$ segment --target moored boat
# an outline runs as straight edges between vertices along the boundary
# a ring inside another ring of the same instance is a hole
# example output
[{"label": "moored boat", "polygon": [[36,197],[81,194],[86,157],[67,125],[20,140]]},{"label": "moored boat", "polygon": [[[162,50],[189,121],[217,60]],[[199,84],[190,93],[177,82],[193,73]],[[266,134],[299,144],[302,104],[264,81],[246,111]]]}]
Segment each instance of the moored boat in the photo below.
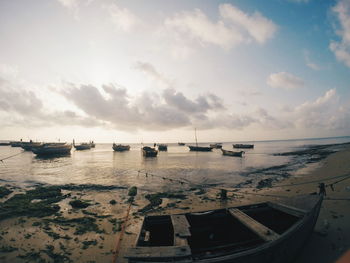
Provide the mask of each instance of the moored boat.
[{"label": "moored boat", "polygon": [[124,151],[128,151],[130,150],[130,146],[128,145],[116,144],[114,142],[112,147],[114,151],[120,152]]},{"label": "moored boat", "polygon": [[179,147],[180,146],[184,146],[186,144],[182,142],[178,142]]},{"label": "moored boat", "polygon": [[32,148],[37,147],[38,147],[42,144],[39,142],[35,142],[29,141],[31,142],[23,142],[21,146],[25,151],[32,151]]},{"label": "moored boat", "polygon": [[214,149],[221,149],[222,147],[222,143],[216,143],[214,144],[210,144],[210,147]]},{"label": "moored boat", "polygon": [[167,151],[167,149],[168,145],[166,144],[158,144],[158,150],[161,151]]},{"label": "moored boat", "polygon": [[12,147],[21,147],[22,145],[22,141],[11,141],[9,142],[11,146]]},{"label": "moored boat", "polygon": [[240,148],[249,149],[254,148],[254,144],[233,144],[233,148]]},{"label": "moored boat", "polygon": [[0,146],[10,146],[10,142],[0,142]]},{"label": "moored boat", "polygon": [[77,150],[87,150],[91,149],[91,144],[89,143],[82,143],[78,145],[74,145],[74,148]]},{"label": "moored boat", "polygon": [[241,151],[235,152],[237,151],[232,151],[221,149],[223,155],[227,156],[242,157],[242,156],[244,152],[245,151]]},{"label": "moored boat", "polygon": [[156,157],[158,153],[158,151],[154,148],[146,146],[142,147],[142,150],[143,156],[148,157]]},{"label": "moored boat", "polygon": [[211,147],[199,146],[188,146],[191,152],[192,151],[200,151],[207,152],[212,151],[212,148]]},{"label": "moored boat", "polygon": [[278,201],[261,203],[229,208],[212,210],[196,213],[189,213],[169,215],[151,216],[144,217],[141,229],[137,238],[135,246],[129,249],[125,255],[129,262],[201,262],[211,263],[215,262],[254,263],[285,263],[293,262],[312,232],[320,211],[323,195],[305,195],[289,198],[284,198]]},{"label": "moored boat", "polygon": [[44,143],[37,147],[32,147],[32,152],[37,155],[40,156],[44,156],[61,155],[65,155],[70,154],[70,153],[72,146],[71,144],[61,144]]}]

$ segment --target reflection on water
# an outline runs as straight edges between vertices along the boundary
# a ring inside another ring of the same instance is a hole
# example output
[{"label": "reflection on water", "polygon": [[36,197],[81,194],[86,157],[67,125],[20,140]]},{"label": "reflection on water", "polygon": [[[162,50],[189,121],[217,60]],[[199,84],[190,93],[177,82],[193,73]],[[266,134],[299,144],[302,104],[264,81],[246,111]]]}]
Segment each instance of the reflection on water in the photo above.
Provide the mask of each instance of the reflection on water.
[{"label": "reflection on water", "polygon": [[[166,190],[182,186],[160,178],[163,177],[177,179],[182,179],[190,182],[206,184],[231,185],[244,181],[252,170],[287,164],[291,161],[292,156],[274,156],[273,153],[278,153],[297,150],[307,145],[341,143],[349,141],[349,137],[331,139],[258,142],[254,142],[255,149],[245,149],[244,158],[223,156],[220,149],[215,149],[211,152],[190,152],[188,147],[175,144],[169,144],[168,151],[161,151],[156,158],[147,158],[142,156],[140,143],[131,145],[130,151],[120,152],[114,152],[111,144],[97,144],[95,148],[85,151],[78,151],[72,150],[71,155],[59,157],[47,158],[36,157],[32,152],[26,152],[6,160],[0,166],[0,180],[12,181],[21,184],[45,183],[52,184],[64,184],[68,183],[81,184],[90,183],[112,185],[136,185],[147,189]],[[0,159],[18,153],[22,149],[6,146],[0,146]],[[146,176],[137,172],[145,171],[161,177]],[[232,143],[224,143],[222,148],[232,150]]]}]

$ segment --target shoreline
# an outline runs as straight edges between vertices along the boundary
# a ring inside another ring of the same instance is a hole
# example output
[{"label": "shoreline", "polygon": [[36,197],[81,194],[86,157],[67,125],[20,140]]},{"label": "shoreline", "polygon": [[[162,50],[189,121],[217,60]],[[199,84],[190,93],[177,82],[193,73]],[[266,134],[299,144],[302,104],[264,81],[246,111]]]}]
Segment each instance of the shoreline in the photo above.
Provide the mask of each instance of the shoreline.
[{"label": "shoreline", "polygon": [[[36,217],[16,216],[0,221],[0,261],[5,262],[40,262],[40,258],[49,262],[56,260],[63,260],[67,262],[103,262],[112,260],[117,238],[127,209],[130,196],[126,187],[122,187],[115,189],[85,189],[61,184],[58,197],[63,199],[58,202],[60,209],[58,213],[41,218]],[[331,178],[338,175],[350,174],[350,163],[346,163],[350,158],[350,147],[348,146],[342,150],[329,155],[309,169],[305,166],[305,171],[276,182],[272,188],[266,187],[259,189],[243,189],[234,192],[229,191],[227,201],[221,201],[218,197],[218,189],[208,188],[194,188],[182,193],[184,197],[179,193],[150,194],[146,191],[139,189],[132,206],[131,214],[126,229],[117,262],[126,262],[123,256],[127,248],[133,245],[139,229],[143,214],[168,214],[194,212],[273,200],[278,196],[290,196],[318,191],[317,184],[304,184],[296,186],[283,186],[310,181]],[[322,207],[314,232],[296,262],[300,263],[313,262],[328,263],[335,262],[350,246],[350,226],[346,223],[350,215],[349,201],[327,199],[350,199],[350,179],[343,181],[336,185],[334,193],[327,187],[327,195]],[[86,208],[74,208],[69,203],[75,200],[81,200],[89,204]],[[24,191],[13,184],[12,191],[7,197],[0,199],[2,202],[12,197],[16,194]],[[156,203],[149,212],[140,212],[139,210],[146,207],[151,201]],[[115,199],[114,205],[110,202]],[[30,202],[36,202],[35,198]],[[1,184],[6,185],[6,181]]]}]

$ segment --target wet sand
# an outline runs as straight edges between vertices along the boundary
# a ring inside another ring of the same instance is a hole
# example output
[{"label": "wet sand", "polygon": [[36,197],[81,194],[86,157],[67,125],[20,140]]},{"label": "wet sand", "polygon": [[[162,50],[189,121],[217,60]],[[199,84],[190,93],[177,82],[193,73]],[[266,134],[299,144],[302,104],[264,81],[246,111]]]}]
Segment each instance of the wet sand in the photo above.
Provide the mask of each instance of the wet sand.
[{"label": "wet sand", "polygon": [[[80,190],[66,188],[61,190],[64,198],[57,203],[60,207],[59,212],[50,216],[40,217],[13,216],[0,221],[0,262],[112,262],[117,241],[129,205],[128,200],[130,198],[128,189],[98,190],[94,189]],[[134,244],[144,213],[137,212],[149,204],[149,200],[153,200],[155,209],[149,211],[148,214],[156,214],[179,213],[194,211],[201,211],[258,202],[268,200],[274,200],[276,196],[292,196],[305,193],[318,192],[317,183],[289,186],[250,190],[244,189],[237,192],[228,192],[228,201],[220,201],[218,189],[202,189],[198,188],[184,193],[179,192],[177,196],[167,195],[162,196],[160,206],[157,197],[148,200],[144,197],[148,192],[139,189],[132,206],[130,214],[118,255],[117,262],[127,262],[123,257],[128,247]],[[300,263],[313,262],[327,263],[334,262],[350,247],[350,226],[349,222],[350,210],[350,200],[350,179],[336,184],[334,192],[328,187],[326,199],[323,203],[319,218],[315,230],[305,248],[299,256],[296,262]],[[350,174],[350,146],[347,149],[330,155],[310,171],[306,169],[304,174],[299,174],[280,181],[277,185],[288,185],[329,178],[340,175]],[[74,200],[82,200],[90,204],[87,208],[74,208],[68,203]],[[0,184],[14,191],[0,200],[3,202],[22,190],[5,183]],[[324,182],[332,184],[337,179]],[[179,198],[182,194],[186,194],[186,198]]]}]

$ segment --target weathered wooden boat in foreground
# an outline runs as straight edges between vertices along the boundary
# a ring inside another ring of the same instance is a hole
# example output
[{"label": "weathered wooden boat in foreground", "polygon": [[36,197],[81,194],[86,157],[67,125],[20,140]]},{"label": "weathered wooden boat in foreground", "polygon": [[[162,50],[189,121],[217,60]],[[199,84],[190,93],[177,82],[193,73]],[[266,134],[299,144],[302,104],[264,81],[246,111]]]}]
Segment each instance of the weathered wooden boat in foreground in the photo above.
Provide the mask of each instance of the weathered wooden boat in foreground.
[{"label": "weathered wooden boat in foreground", "polygon": [[70,153],[72,146],[71,144],[56,144],[46,143],[36,147],[32,147],[32,152],[37,155],[40,156],[45,156],[62,155],[66,155],[70,154]]},{"label": "weathered wooden boat in foreground", "polygon": [[129,262],[203,262],[266,263],[283,263],[293,262],[312,232],[320,211],[323,195],[304,195],[291,198],[284,198],[277,202],[268,202],[237,207],[207,211],[198,213],[190,213],[170,215],[148,216],[144,218],[141,230],[137,238],[135,247],[130,248],[125,255]]},{"label": "weathered wooden boat in foreground", "polygon": [[156,157],[158,153],[158,151],[154,148],[146,146],[142,147],[142,150],[143,156],[148,157]]},{"label": "weathered wooden boat in foreground", "polygon": [[239,148],[250,149],[254,148],[254,144],[233,144],[233,148]]},{"label": "weathered wooden boat in foreground", "polygon": [[242,157],[242,156],[244,152],[245,151],[241,151],[235,152],[237,151],[232,151],[221,149],[223,155],[228,156],[238,157]]},{"label": "weathered wooden boat in foreground", "polygon": [[116,144],[114,142],[112,147],[114,151],[120,152],[124,151],[128,151],[130,150],[130,146],[128,145]]}]

